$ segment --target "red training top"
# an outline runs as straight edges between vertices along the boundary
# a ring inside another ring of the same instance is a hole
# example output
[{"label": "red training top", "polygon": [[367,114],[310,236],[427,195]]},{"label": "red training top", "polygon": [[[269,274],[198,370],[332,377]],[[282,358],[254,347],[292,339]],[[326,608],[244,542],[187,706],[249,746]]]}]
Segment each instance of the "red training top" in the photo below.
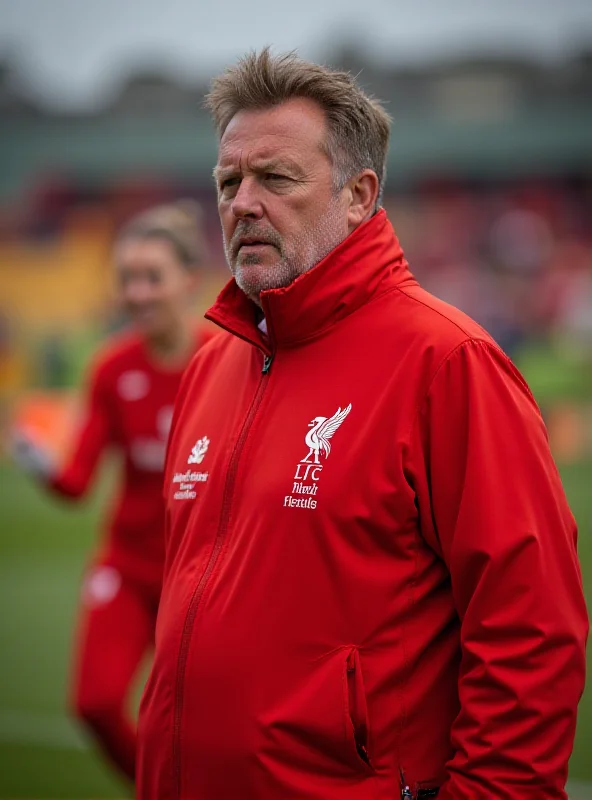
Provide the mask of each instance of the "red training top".
[{"label": "red training top", "polygon": [[[85,493],[95,473],[101,456],[108,449],[116,449],[123,457],[123,467],[119,489],[111,506],[107,528],[108,534],[100,549],[99,559],[115,565],[127,574],[146,582],[159,584],[162,576],[164,511],[162,496],[162,484],[165,452],[174,403],[184,368],[168,369],[152,361],[143,340],[135,334],[126,333],[117,337],[106,345],[97,356],[91,370],[84,421],[70,457],[60,472],[50,483],[51,490],[74,499]],[[210,338],[210,333],[203,330],[196,332],[196,349]]]},{"label": "red training top", "polygon": [[175,411],[166,469],[166,556],[153,668],[142,702],[138,733],[137,796],[143,800],[384,800],[407,797],[460,800],[562,800],[585,669],[586,611],[576,550],[576,529],[550,452],[542,417],[522,377],[485,331],[465,315],[423,291],[412,276],[384,210],[356,229],[319,264],[287,287],[260,294],[269,336],[259,330],[255,308],[232,280],[207,316],[226,330],[201,350],[185,374]]}]

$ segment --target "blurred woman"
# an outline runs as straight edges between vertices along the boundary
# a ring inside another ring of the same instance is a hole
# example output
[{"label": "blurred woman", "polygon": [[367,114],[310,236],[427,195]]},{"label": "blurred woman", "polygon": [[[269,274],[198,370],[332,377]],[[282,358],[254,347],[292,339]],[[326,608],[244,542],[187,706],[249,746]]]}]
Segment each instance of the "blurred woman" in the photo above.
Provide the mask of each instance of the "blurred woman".
[{"label": "blurred woman", "polygon": [[72,701],[75,714],[86,724],[105,753],[128,778],[134,779],[136,740],[135,724],[127,709],[131,687],[142,660],[152,645],[164,557],[162,484],[165,450],[175,397],[185,366],[210,333],[197,329],[190,311],[201,265],[203,240],[199,228],[199,208],[191,202],[184,202],[153,208],[131,220],[119,234],[113,250],[119,297],[132,322],[132,329],[109,342],[98,354],[91,369],[84,421],[71,456],[63,468],[56,468],[45,448],[26,431],[16,433],[14,451],[17,461],[54,493],[70,498],[80,498],[89,487],[103,453],[109,449],[118,451],[121,461],[119,488],[110,510],[105,530],[82,586],[82,610],[75,657]]}]

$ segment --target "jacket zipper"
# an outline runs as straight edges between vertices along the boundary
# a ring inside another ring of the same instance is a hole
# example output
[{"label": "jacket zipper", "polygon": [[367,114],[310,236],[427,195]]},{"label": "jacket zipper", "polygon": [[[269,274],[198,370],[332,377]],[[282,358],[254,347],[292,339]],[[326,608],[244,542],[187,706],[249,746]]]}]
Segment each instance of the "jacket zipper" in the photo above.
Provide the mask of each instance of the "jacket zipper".
[{"label": "jacket zipper", "polygon": [[181,760],[180,756],[181,722],[183,708],[184,684],[190,642],[199,604],[221,551],[227,529],[230,516],[231,503],[237,476],[238,463],[252,423],[260,404],[267,385],[267,379],[274,355],[265,355],[259,384],[235,445],[230,461],[225,484],[219,523],[214,545],[206,567],[191,596],[184,623],[178,657],[175,690],[172,752],[173,770],[173,797],[181,799]]},{"label": "jacket zipper", "polygon": [[265,354],[264,357],[262,372],[263,376],[268,374],[272,364],[274,356]]}]

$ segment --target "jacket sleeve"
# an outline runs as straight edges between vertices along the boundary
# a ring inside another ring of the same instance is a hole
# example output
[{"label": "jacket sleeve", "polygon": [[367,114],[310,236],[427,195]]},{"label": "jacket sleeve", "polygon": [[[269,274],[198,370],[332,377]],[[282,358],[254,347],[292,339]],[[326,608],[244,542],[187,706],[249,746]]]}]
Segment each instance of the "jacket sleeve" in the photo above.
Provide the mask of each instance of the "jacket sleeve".
[{"label": "jacket sleeve", "polygon": [[82,423],[68,459],[59,471],[48,483],[48,488],[55,493],[70,498],[79,498],[86,492],[93,477],[102,454],[112,438],[110,419],[111,392],[108,378],[100,367],[93,370],[90,378]]},{"label": "jacket sleeve", "polygon": [[447,765],[447,778],[438,800],[566,798],[564,789],[575,730],[577,705],[583,690],[588,623],[576,548],[576,530],[550,450],[542,418],[526,384],[506,356],[492,342],[468,340],[453,351],[437,371],[418,416],[415,432],[416,452],[421,453],[416,489],[423,536],[448,565],[455,605],[461,622],[461,662],[458,683],[460,710],[451,730],[452,757]]}]

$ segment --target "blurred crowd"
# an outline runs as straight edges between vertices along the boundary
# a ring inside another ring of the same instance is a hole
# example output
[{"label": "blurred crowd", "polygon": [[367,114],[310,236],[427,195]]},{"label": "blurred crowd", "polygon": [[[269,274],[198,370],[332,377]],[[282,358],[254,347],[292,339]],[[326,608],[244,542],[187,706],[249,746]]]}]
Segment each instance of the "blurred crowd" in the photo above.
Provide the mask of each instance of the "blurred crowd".
[{"label": "blurred crowd", "polygon": [[547,180],[498,185],[470,185],[439,181],[428,182],[411,194],[389,198],[386,204],[416,276],[424,286],[437,296],[461,308],[481,323],[511,355],[526,342],[558,337],[579,348],[592,349],[592,180]]},{"label": "blurred crowd", "polygon": [[[466,311],[481,323],[512,356],[528,342],[558,340],[575,350],[592,353],[592,178],[547,178],[495,183],[474,183],[444,179],[426,180],[405,191],[387,193],[384,203],[417,278],[434,294]],[[19,204],[0,209],[0,348],[3,383],[57,385],[69,382],[60,345],[82,335],[91,325],[98,336],[119,324],[110,299],[109,255],[113,232],[132,214],[155,203],[190,195],[202,202],[209,239],[209,266],[204,277],[201,305],[204,310],[228,276],[221,244],[213,187],[139,177],[104,186],[55,177],[38,182]],[[7,369],[12,354],[18,351],[21,370]],[[35,359],[31,359],[31,342],[35,342]]]}]

